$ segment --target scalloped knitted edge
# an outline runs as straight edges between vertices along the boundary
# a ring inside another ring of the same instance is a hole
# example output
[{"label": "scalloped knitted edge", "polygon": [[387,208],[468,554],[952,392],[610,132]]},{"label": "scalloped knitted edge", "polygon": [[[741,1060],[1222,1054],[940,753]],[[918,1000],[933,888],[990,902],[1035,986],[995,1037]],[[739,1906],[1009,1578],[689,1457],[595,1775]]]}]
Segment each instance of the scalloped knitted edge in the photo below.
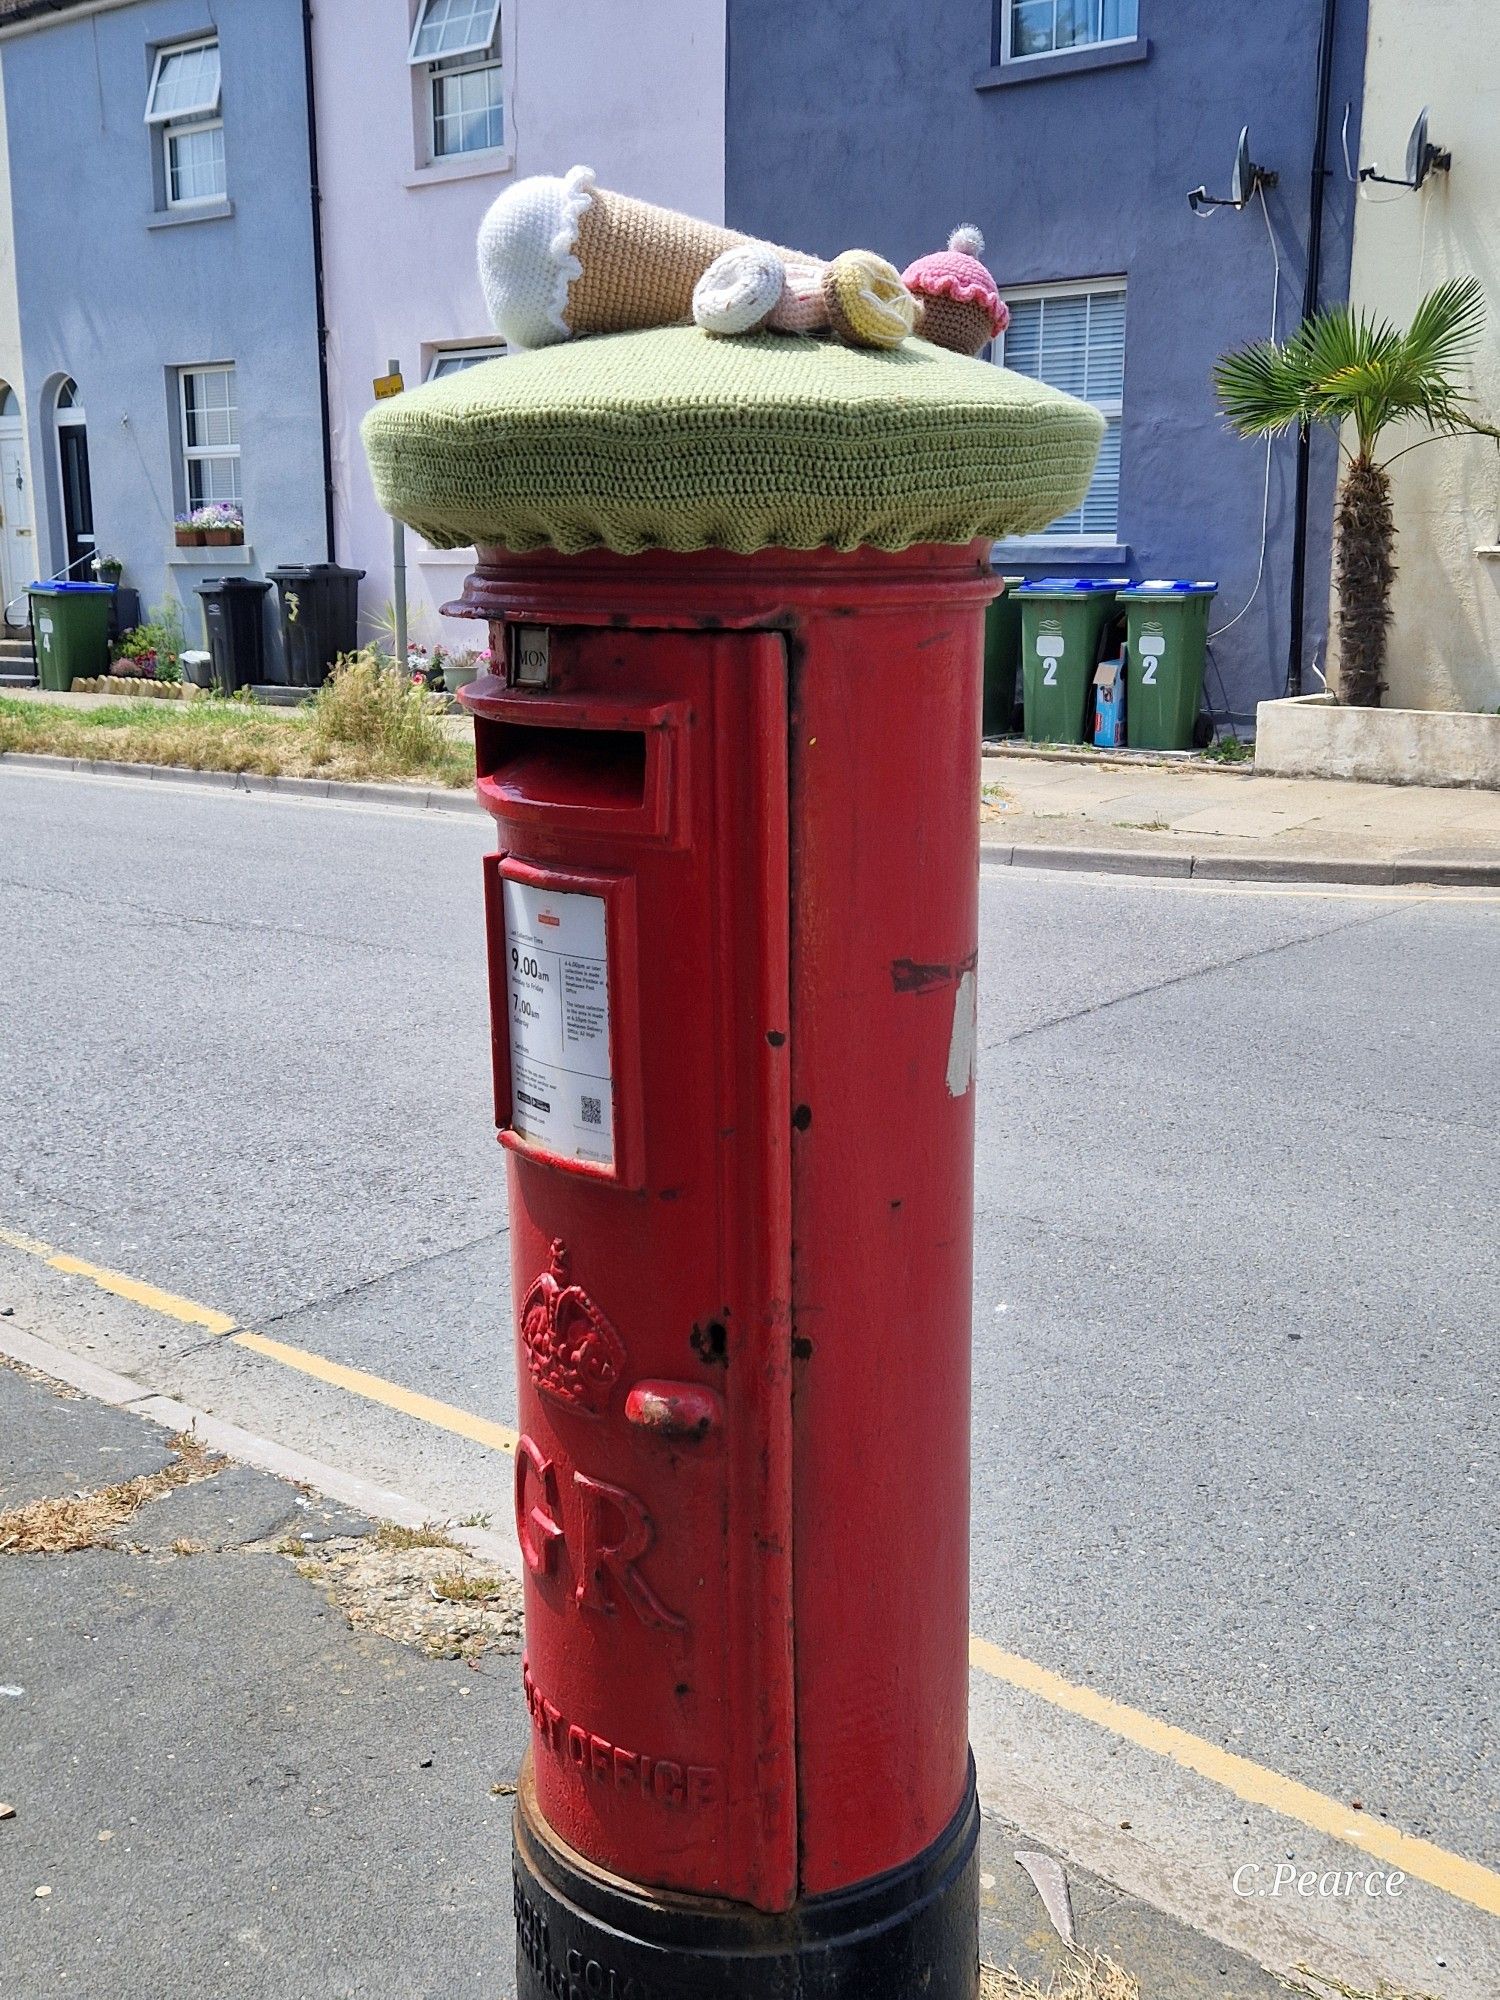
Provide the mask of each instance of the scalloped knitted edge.
[{"label": "scalloped knitted edge", "polygon": [[571,338],[572,330],[564,318],[571,284],[582,275],[582,265],[575,252],[581,219],[591,205],[598,184],[594,170],[582,165],[575,165],[563,178],[562,220],[548,247],[555,271],[553,293],[548,317],[553,327],[563,338]]},{"label": "scalloped knitted edge", "polygon": [[948,273],[930,279],[915,266],[903,275],[903,282],[920,297],[944,296],[958,303],[980,303],[989,311],[992,322],[998,321],[1001,302],[997,288],[977,280],[962,282]]}]

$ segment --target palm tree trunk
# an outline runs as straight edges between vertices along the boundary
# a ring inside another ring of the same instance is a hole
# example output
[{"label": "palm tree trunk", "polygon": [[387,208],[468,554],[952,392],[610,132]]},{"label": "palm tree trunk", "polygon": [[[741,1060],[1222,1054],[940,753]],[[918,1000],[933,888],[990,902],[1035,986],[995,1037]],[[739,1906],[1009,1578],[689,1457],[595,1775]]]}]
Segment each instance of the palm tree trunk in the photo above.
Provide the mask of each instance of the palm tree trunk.
[{"label": "palm tree trunk", "polygon": [[1378,707],[1386,687],[1387,640],[1391,615],[1390,592],[1397,572],[1394,556],[1396,534],[1388,473],[1363,454],[1352,461],[1343,478],[1336,513],[1336,577],[1340,647],[1337,693],[1344,705]]}]

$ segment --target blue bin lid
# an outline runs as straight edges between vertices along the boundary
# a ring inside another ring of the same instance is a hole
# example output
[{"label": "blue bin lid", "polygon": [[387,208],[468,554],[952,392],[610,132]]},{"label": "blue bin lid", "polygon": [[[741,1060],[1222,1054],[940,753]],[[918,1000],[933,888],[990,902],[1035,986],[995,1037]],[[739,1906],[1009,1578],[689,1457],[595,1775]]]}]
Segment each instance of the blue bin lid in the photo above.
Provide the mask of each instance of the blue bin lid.
[{"label": "blue bin lid", "polygon": [[45,583],[37,581],[28,586],[28,594],[39,595],[94,593],[113,594],[115,586],[81,581],[64,581]]},{"label": "blue bin lid", "polygon": [[1061,595],[1083,594],[1097,592],[1119,592],[1128,582],[1127,578],[1050,577],[1026,581],[1019,585],[1016,594]]},{"label": "blue bin lid", "polygon": [[1128,585],[1120,591],[1119,595],[1135,597],[1168,597],[1200,594],[1213,595],[1219,586],[1216,580],[1189,580],[1157,579],[1143,581]]}]

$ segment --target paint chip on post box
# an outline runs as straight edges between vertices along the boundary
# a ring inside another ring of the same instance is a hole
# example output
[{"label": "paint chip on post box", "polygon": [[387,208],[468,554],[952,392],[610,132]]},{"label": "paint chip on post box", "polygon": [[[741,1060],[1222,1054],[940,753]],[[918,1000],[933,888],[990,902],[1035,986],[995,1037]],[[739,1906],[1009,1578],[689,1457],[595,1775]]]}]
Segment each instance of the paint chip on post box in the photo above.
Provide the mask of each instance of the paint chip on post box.
[{"label": "paint chip on post box", "polygon": [[605,903],[603,897],[551,890],[505,877],[503,890],[513,1129],[557,1156],[608,1166],[614,1165],[613,1110]]}]

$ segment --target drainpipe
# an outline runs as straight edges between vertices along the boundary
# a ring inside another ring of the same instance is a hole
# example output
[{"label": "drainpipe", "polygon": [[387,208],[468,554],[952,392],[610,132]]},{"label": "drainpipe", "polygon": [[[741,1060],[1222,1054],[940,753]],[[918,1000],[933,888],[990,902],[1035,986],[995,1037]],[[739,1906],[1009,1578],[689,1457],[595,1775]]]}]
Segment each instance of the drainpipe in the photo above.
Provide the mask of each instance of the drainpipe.
[{"label": "drainpipe", "polygon": [[[1324,0],[1318,57],[1316,128],[1312,163],[1307,260],[1302,311],[1304,322],[1318,310],[1320,285],[1323,221],[1328,173],[1325,162],[1330,112],[1337,0]],[[1289,698],[1303,693],[1303,646],[1311,434],[1306,424],[1299,431],[1297,452],[1291,587],[1289,648],[1285,692]]]},{"label": "drainpipe", "polygon": [[303,0],[304,63],[316,314],[323,469],[326,561],[336,561],[333,453],[328,362],[328,330],[326,318],[325,283],[314,69],[312,0]]}]

